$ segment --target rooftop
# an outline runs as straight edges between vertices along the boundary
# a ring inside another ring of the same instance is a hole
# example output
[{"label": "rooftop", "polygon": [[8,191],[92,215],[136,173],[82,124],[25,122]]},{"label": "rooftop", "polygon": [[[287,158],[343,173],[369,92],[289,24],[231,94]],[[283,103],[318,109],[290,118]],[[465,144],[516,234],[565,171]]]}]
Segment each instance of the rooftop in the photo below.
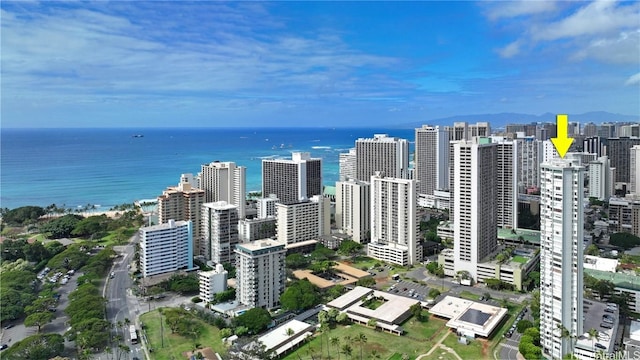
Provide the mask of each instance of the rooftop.
[{"label": "rooftop", "polygon": [[618,259],[612,259],[589,255],[584,255],[585,260],[584,261],[584,269],[590,269],[608,272],[615,272],[618,265]]},{"label": "rooftop", "polygon": [[450,296],[446,296],[445,298],[433,306],[429,311],[435,315],[450,319],[447,323],[447,326],[455,329],[460,333],[488,337],[507,314],[507,309],[487,304]]},{"label": "rooftop", "polygon": [[299,343],[305,341],[306,337],[311,335],[313,330],[313,326],[304,322],[300,321],[294,319],[285,323],[259,338],[258,341],[265,345],[267,350],[274,350],[277,355],[279,355],[287,351],[295,346]]},{"label": "rooftop", "polygon": [[640,291],[640,277],[634,275],[618,272],[610,272],[598,270],[590,269],[584,267],[584,273],[594,277],[599,280],[607,280],[613,282],[616,287]]}]

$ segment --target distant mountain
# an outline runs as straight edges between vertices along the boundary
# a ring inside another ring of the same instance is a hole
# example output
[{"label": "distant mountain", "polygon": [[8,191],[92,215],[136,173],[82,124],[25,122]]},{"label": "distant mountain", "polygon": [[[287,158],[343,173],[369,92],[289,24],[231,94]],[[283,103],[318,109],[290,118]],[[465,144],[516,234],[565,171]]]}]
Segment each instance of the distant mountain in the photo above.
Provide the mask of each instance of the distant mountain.
[{"label": "distant mountain", "polygon": [[[508,124],[526,124],[534,122],[549,122],[554,123],[556,120],[556,114],[552,113],[545,113],[540,115],[536,115],[516,113],[500,113],[498,114],[480,114],[455,116],[428,120],[403,124],[398,126],[403,128],[420,127],[425,124],[440,125],[450,125],[456,122],[466,122],[470,123],[481,122],[490,122],[492,128],[498,128],[506,126]],[[579,122],[583,124],[590,122],[597,124],[608,122],[640,122],[640,116],[619,114],[602,111],[597,111],[580,114],[568,114],[569,122]]]}]

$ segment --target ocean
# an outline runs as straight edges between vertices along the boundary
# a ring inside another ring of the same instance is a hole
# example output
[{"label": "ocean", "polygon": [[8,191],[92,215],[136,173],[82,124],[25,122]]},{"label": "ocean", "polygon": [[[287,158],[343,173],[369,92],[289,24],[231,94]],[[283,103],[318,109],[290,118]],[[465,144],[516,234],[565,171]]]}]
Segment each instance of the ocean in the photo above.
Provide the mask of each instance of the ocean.
[{"label": "ocean", "polygon": [[0,207],[10,209],[27,205],[46,206],[52,204],[73,209],[89,204],[106,211],[115,205],[156,198],[166,188],[177,184],[182,173],[199,173],[201,164],[217,161],[232,161],[247,168],[246,191],[261,191],[261,160],[267,158],[289,158],[292,151],[310,152],[312,157],[323,158],[323,184],[334,186],[339,176],[339,154],[355,146],[355,141],[362,137],[368,138],[380,133],[407,139],[413,143],[415,129],[315,128],[184,128],[126,129],[2,129],[0,135]]}]

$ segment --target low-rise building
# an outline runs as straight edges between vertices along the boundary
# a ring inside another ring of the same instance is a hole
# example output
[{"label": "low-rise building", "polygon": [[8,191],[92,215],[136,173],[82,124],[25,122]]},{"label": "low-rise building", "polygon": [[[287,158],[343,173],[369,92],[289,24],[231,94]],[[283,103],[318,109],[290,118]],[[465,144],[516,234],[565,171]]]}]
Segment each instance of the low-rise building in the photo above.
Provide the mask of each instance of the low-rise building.
[{"label": "low-rise building", "polygon": [[[614,352],[614,346],[617,336],[617,332],[619,325],[619,310],[616,304],[608,304],[590,300],[584,300],[584,333],[575,339],[574,355],[581,360],[608,359],[607,354]],[[593,335],[588,334],[591,329]]]},{"label": "low-rise building", "polygon": [[228,273],[222,264],[217,264],[215,269],[210,271],[205,271],[199,272],[199,297],[206,302],[211,302],[215,300],[215,296],[216,294],[227,290],[227,279]]},{"label": "low-rise building", "polygon": [[488,338],[503,321],[507,315],[508,309],[484,303],[476,302],[451,296],[446,296],[445,298],[430,308],[429,312],[439,317],[450,319],[445,326],[455,329],[459,335],[473,338],[477,336]]}]

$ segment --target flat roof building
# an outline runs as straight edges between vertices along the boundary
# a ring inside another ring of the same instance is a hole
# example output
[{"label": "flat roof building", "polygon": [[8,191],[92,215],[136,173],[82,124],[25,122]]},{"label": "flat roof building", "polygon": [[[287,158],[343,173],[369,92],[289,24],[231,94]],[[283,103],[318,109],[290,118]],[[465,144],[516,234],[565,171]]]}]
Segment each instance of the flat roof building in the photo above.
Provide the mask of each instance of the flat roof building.
[{"label": "flat roof building", "polygon": [[191,221],[179,221],[169,220],[167,223],[140,228],[139,232],[140,242],[140,260],[142,277],[146,277],[173,272],[180,270],[193,270],[192,225]]},{"label": "flat roof building", "polygon": [[271,239],[264,239],[248,243],[238,244],[235,249],[236,259],[236,298],[239,303],[252,307],[261,307],[269,309],[278,306],[280,297],[285,288],[286,273],[285,268],[285,244]]},{"label": "flat roof building", "polygon": [[290,204],[307,200],[316,195],[322,195],[322,160],[319,158],[311,158],[310,153],[306,152],[294,152],[291,159],[266,159],[262,160],[262,195],[273,194],[284,204]]}]

